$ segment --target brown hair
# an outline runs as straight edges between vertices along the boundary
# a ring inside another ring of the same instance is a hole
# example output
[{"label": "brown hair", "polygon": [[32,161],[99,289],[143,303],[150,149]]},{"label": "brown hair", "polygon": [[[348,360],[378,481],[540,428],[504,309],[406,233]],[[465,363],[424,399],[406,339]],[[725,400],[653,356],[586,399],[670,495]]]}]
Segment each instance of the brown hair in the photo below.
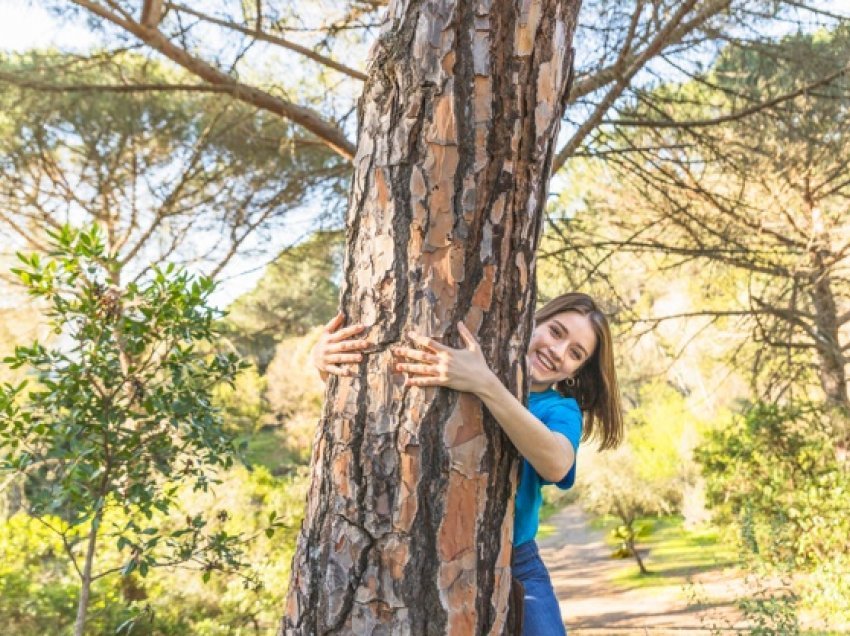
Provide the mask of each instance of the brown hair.
[{"label": "brown hair", "polygon": [[571,292],[557,297],[547,303],[535,313],[534,319],[537,326],[561,312],[574,312],[585,316],[589,319],[597,339],[597,346],[575,375],[574,386],[568,386],[566,380],[557,383],[555,388],[562,395],[576,399],[584,416],[582,440],[598,439],[600,450],[615,448],[623,441],[624,427],[618,383],[614,364],[613,343],[608,321],[593,299],[585,293]]}]

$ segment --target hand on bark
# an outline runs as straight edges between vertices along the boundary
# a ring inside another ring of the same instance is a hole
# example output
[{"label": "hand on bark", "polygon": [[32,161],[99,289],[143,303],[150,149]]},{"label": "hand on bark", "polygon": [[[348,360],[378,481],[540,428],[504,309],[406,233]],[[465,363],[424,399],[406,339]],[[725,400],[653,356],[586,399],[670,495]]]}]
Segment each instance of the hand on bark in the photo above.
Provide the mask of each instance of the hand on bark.
[{"label": "hand on bark", "polygon": [[356,364],[362,361],[363,355],[360,351],[369,347],[369,343],[364,339],[352,339],[367,328],[361,324],[357,324],[342,328],[344,317],[340,311],[324,328],[318,340],[311,350],[311,361],[317,369],[323,381],[327,380],[329,374],[344,376],[352,376],[357,373]]},{"label": "hand on bark", "polygon": [[395,359],[394,370],[406,374],[405,386],[441,386],[464,392],[478,394],[486,388],[492,373],[487,364],[477,340],[463,323],[459,321],[458,330],[466,346],[460,350],[449,347],[431,338],[411,332],[409,336],[417,346],[416,348],[398,346],[391,349]]}]

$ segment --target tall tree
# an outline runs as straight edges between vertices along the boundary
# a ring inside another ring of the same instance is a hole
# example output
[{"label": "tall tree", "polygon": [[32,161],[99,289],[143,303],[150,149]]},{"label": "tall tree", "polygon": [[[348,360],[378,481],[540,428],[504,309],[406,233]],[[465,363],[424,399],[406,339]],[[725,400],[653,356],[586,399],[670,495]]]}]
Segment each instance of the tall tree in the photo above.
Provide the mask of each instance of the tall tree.
[{"label": "tall tree", "polygon": [[431,0],[419,3],[391,3],[385,28],[375,45],[359,113],[360,127],[348,219],[349,228],[342,305],[349,320],[370,325],[371,353],[358,376],[332,379],[313,455],[313,475],[305,521],[299,537],[281,634],[503,634],[508,628],[513,493],[517,472],[516,454],[496,423],[475,397],[444,390],[405,389],[391,371],[389,350],[410,328],[457,345],[457,321],[463,320],[479,338],[491,366],[520,399],[526,388],[525,358],[533,308],[535,251],[559,125],[565,102],[572,61],[571,45],[580,3],[574,0],[501,1],[478,5]]}]

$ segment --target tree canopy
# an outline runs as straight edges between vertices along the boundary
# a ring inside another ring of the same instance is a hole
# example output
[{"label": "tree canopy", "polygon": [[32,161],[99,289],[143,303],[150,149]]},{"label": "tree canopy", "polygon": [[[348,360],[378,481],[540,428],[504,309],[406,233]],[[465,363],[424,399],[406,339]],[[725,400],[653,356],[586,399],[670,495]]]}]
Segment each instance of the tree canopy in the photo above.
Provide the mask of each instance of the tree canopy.
[{"label": "tree canopy", "polygon": [[[215,277],[236,255],[245,256],[260,249],[270,234],[283,230],[295,210],[314,197],[333,191],[346,183],[339,160],[322,148],[305,143],[302,135],[284,120],[250,106],[202,92],[131,92],[104,90],[58,90],[46,95],[27,86],[4,91],[0,99],[4,113],[0,138],[0,221],[9,231],[16,246],[44,251],[46,230],[54,231],[67,222],[95,222],[103,226],[108,247],[118,255],[119,275],[132,280],[149,263],[167,261],[189,263]],[[77,56],[44,51],[0,58],[2,72],[24,75],[36,84],[59,67],[94,85],[116,84],[129,75],[149,82],[178,81],[186,75],[129,52],[110,56],[107,62],[83,68]]]}]

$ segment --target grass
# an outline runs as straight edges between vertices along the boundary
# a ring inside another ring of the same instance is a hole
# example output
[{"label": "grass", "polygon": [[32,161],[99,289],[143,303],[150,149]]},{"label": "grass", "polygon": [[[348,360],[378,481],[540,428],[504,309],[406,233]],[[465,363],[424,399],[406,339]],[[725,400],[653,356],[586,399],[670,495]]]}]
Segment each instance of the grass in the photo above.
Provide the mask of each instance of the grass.
[{"label": "grass", "polygon": [[279,428],[264,428],[254,433],[246,435],[240,439],[248,442],[245,454],[248,464],[265,466],[274,475],[281,475],[290,472],[295,466],[302,465],[309,461],[309,454],[305,458],[303,453],[299,453],[287,444],[284,431]]},{"label": "grass", "polygon": [[578,497],[576,489],[564,490],[551,486],[543,489],[543,501],[539,515],[540,523],[536,537],[538,539],[542,539],[552,535],[556,532],[556,527],[551,524],[545,523],[550,517],[571,503],[575,502]]},{"label": "grass", "polygon": [[[617,584],[630,588],[640,588],[686,584],[694,574],[730,567],[738,564],[737,551],[734,546],[723,540],[718,529],[709,527],[690,530],[683,527],[683,518],[676,516],[659,518],[645,518],[638,521],[639,532],[637,546],[644,558],[644,562],[650,574],[642,576],[633,558],[624,561],[624,566],[612,580]],[[617,520],[607,517],[593,521],[593,526],[606,532],[606,541],[612,548],[612,553],[621,545],[612,534],[619,524]]]},{"label": "grass", "polygon": [[556,528],[554,525],[541,522],[538,528],[536,539],[542,539],[551,536],[556,533]]}]

